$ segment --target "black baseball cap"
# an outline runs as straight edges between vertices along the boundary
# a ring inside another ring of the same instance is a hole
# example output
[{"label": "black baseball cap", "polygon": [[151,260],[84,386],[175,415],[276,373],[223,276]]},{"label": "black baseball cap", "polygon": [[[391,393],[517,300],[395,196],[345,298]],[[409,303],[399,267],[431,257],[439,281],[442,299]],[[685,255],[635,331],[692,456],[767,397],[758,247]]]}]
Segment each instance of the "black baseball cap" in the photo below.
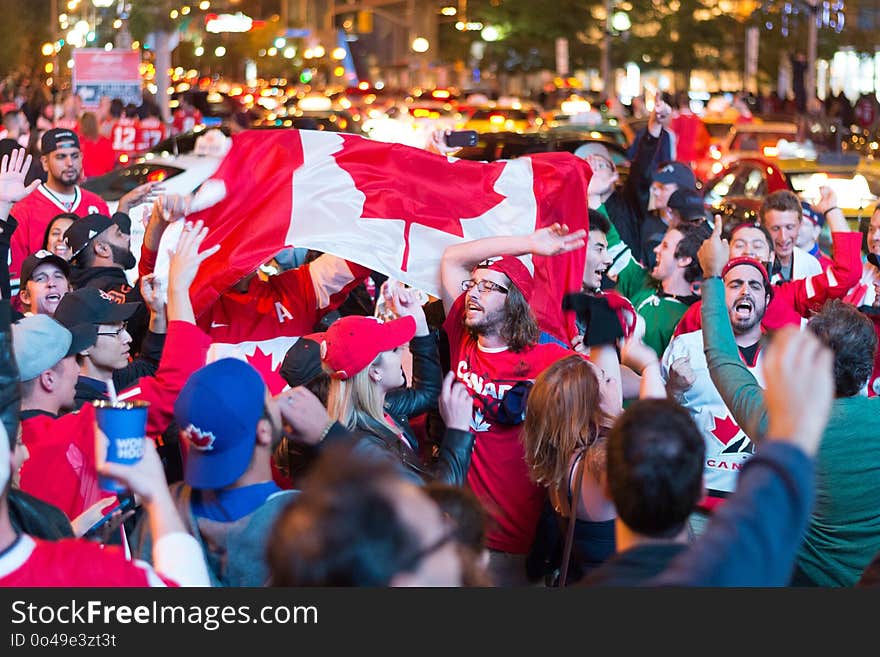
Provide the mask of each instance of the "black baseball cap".
[{"label": "black baseball cap", "polygon": [[51,264],[57,266],[69,281],[70,275],[70,266],[67,261],[51,252],[43,249],[27,257],[22,264],[20,271],[20,280],[22,286],[31,279],[34,271],[40,264]]},{"label": "black baseball cap", "polygon": [[60,128],[53,128],[42,134],[40,146],[41,154],[46,155],[60,148],[80,148],[80,142],[78,136],[72,130]]},{"label": "black baseball cap", "polygon": [[305,385],[311,381],[322,372],[320,348],[324,333],[317,333],[301,337],[288,350],[283,360],[280,370],[280,374],[287,384],[293,388],[298,386]]},{"label": "black baseball cap", "polygon": [[64,240],[72,254],[71,259],[75,259],[80,252],[98,235],[115,224],[119,225],[123,233],[130,234],[131,224],[130,217],[126,213],[116,212],[112,218],[105,215],[95,213],[87,215],[74,221],[64,234]]},{"label": "black baseball cap", "polygon": [[69,328],[85,324],[112,324],[128,320],[139,307],[141,303],[116,303],[111,295],[104,291],[97,288],[84,287],[64,295],[56,309],[54,316],[62,325]]},{"label": "black baseball cap", "polygon": [[705,217],[705,209],[703,197],[698,191],[692,188],[685,187],[681,187],[670,195],[667,205],[668,208],[676,210],[680,213],[683,219],[688,220]]},{"label": "black baseball cap", "polygon": [[696,180],[693,171],[686,165],[680,162],[673,161],[664,163],[654,172],[652,180],[662,184],[677,184],[679,187],[696,188]]}]

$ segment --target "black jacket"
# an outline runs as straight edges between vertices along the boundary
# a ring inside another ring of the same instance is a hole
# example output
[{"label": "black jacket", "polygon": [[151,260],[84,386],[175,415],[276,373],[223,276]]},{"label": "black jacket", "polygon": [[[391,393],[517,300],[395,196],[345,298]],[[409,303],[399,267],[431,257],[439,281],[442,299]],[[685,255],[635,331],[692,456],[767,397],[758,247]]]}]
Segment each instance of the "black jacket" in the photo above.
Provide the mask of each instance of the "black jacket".
[{"label": "black jacket", "polygon": [[10,285],[9,270],[7,266],[11,236],[19,224],[10,216],[5,223],[0,222],[0,298],[0,348],[0,416],[9,438],[11,448],[18,433],[20,401],[19,376],[12,345],[11,328],[12,309],[10,303]]},{"label": "black jacket", "polygon": [[[165,342],[166,334],[158,334],[148,331],[142,345],[140,356],[132,361],[125,367],[113,372],[114,389],[120,392],[136,384],[141,378],[154,376],[158,368]],[[106,384],[81,376],[77,380],[74,406],[77,411],[83,404],[98,400],[107,400]]]},{"label": "black jacket", "polygon": [[148,330],[149,322],[149,311],[141,295],[139,285],[130,286],[123,269],[116,267],[96,267],[82,268],[74,266],[71,270],[71,285],[74,290],[84,287],[97,288],[118,297],[118,302],[133,303],[140,303],[141,305],[128,321],[127,329],[132,338],[132,354],[139,354]]},{"label": "black jacket", "polygon": [[391,392],[386,397],[386,411],[403,430],[407,444],[378,422],[369,420],[347,437],[355,439],[355,451],[368,455],[394,459],[401,467],[401,474],[418,484],[436,481],[457,485],[463,485],[468,470],[475,437],[472,433],[446,428],[436,461],[429,465],[424,463],[419,454],[419,446],[408,421],[409,417],[423,413],[436,407],[442,384],[442,373],[439,359],[437,331],[432,331],[428,336],[413,338],[409,345],[413,356],[413,379],[411,387]]}]

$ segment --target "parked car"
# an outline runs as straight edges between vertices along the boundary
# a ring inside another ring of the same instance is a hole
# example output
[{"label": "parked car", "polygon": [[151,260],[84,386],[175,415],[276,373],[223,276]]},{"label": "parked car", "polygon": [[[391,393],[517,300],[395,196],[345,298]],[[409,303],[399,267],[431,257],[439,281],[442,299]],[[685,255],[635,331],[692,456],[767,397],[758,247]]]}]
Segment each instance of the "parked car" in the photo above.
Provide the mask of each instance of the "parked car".
[{"label": "parked car", "polygon": [[615,139],[597,132],[573,130],[558,130],[529,133],[503,132],[479,134],[477,146],[460,149],[456,156],[463,159],[485,161],[493,161],[503,159],[512,159],[526,155],[550,152],[573,152],[582,144],[594,142],[601,143],[607,148],[620,176],[621,183],[629,173],[629,161],[624,147]]}]

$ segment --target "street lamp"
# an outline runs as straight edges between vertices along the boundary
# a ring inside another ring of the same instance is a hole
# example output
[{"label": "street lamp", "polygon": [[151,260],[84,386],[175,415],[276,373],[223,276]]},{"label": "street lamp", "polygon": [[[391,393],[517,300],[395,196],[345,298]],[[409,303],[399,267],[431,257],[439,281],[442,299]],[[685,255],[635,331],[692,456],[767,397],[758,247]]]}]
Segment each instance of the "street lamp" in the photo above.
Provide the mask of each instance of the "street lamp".
[{"label": "street lamp", "polygon": [[423,53],[427,52],[430,46],[428,40],[423,37],[417,37],[413,39],[411,46],[412,50],[417,53]]}]

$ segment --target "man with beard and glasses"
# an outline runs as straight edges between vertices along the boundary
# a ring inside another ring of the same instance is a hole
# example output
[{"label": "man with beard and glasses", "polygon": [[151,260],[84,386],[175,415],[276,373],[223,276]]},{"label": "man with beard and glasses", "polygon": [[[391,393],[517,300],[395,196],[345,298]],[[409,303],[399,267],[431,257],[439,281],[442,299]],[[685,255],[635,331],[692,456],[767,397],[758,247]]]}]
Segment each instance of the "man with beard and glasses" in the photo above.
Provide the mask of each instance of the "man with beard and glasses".
[{"label": "man with beard and glasses", "polygon": [[74,289],[86,287],[99,289],[107,293],[117,303],[140,303],[139,307],[128,321],[128,330],[132,340],[132,353],[140,353],[142,342],[146,336],[150,319],[149,309],[138,285],[130,284],[125,271],[136,267],[136,258],[130,249],[131,239],[131,222],[127,215],[117,212],[111,217],[101,214],[91,214],[73,223],[63,235],[72,256],[71,282]]},{"label": "man with beard and glasses", "polygon": [[[197,539],[204,551],[213,586],[257,587],[266,585],[269,576],[265,559],[270,532],[277,516],[297,493],[280,489],[273,481],[270,464],[274,448],[280,442],[282,427],[280,411],[258,372],[244,361],[227,357],[205,366],[190,376],[175,404],[175,420],[181,428],[181,438],[188,448],[183,481],[172,485],[171,493],[188,532]],[[152,550],[150,526],[144,522],[136,529],[133,552],[136,558],[149,560]]]},{"label": "man with beard and glasses", "polygon": [[[703,529],[708,514],[727,496],[734,491],[738,474],[745,462],[755,452],[752,441],[734,420],[712,381],[705,356],[703,330],[699,330],[674,337],[664,353],[661,364],[661,373],[667,384],[667,392],[691,413],[704,438],[706,450],[704,462],[704,480],[708,494],[698,505],[690,526],[698,533]],[[763,385],[761,362],[762,333],[761,322],[771,298],[772,289],[767,271],[759,261],[745,256],[728,260],[721,273],[724,285],[726,306],[741,358],[758,383]],[[721,222],[717,222],[713,236],[720,236]]]},{"label": "man with beard and glasses", "polygon": [[443,303],[447,316],[444,327],[449,339],[451,368],[473,396],[474,409],[471,427],[476,439],[466,483],[486,507],[495,523],[488,536],[491,578],[499,586],[527,585],[526,556],[533,541],[546,490],[530,481],[520,437],[524,394],[537,376],[549,365],[573,352],[557,344],[538,344],[539,329],[529,304],[531,297],[544,291],[535,289],[532,273],[517,256],[523,254],[555,255],[584,247],[586,235],[584,230],[569,233],[567,227],[556,224],[527,235],[488,238],[447,246],[441,261]]}]

